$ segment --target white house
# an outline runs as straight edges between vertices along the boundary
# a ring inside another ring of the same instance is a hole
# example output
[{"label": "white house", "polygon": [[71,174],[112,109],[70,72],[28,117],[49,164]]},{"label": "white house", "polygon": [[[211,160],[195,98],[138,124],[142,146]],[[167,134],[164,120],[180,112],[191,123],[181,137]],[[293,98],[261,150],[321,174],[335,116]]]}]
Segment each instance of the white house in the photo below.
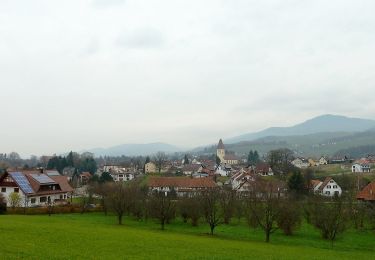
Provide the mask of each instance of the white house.
[{"label": "white house", "polygon": [[328,163],[327,159],[326,158],[322,156],[319,160],[319,164],[322,165],[327,165]]},{"label": "white house", "polygon": [[234,174],[232,176],[229,181],[230,184],[233,190],[242,191],[247,191],[246,187],[245,187],[248,182],[250,182],[255,181],[256,177],[253,171],[247,171],[243,169],[241,169],[241,170]]},{"label": "white house", "polygon": [[314,193],[320,194],[320,195],[332,197],[335,195],[341,196],[342,192],[342,190],[340,186],[330,177],[326,177],[326,178],[323,182],[318,180],[313,180],[312,183]]},{"label": "white house", "polygon": [[364,164],[356,163],[352,165],[352,172],[355,173],[367,173],[371,171],[371,168],[369,164]]},{"label": "white house", "polygon": [[129,181],[135,178],[135,174],[130,172],[125,172],[127,173],[110,173],[111,176],[115,182],[124,182]]},{"label": "white house", "polygon": [[309,167],[310,164],[309,163],[307,160],[301,157],[299,157],[295,159],[290,163],[293,165],[298,168],[305,168]]},{"label": "white house", "polygon": [[73,190],[69,184],[66,176],[49,175],[45,173],[41,173],[40,171],[29,171],[25,172],[11,172],[3,174],[0,178],[0,191],[4,196],[7,202],[7,206],[11,206],[11,201],[10,197],[12,193],[20,194],[19,195],[21,202],[16,206],[24,207],[45,206],[51,203],[65,203],[71,194]]},{"label": "white house", "polygon": [[221,164],[216,167],[215,174],[217,174],[221,176],[226,176],[224,177],[230,176],[232,169],[230,165],[225,164]]}]

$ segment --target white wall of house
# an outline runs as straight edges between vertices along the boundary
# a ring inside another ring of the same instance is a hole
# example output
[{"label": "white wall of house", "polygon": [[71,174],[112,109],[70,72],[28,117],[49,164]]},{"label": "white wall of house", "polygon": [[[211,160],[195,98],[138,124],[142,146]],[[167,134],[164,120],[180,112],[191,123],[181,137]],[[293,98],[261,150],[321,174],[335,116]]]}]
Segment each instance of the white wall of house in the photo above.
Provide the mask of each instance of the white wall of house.
[{"label": "white wall of house", "polygon": [[327,165],[328,163],[328,161],[323,157],[322,156],[319,160],[319,164],[322,165]]},{"label": "white wall of house", "polygon": [[342,192],[342,190],[340,186],[333,180],[330,180],[322,190],[318,188],[324,183],[322,182],[319,184],[314,188],[314,192],[318,193],[321,195],[331,197],[333,197],[337,192],[338,196],[341,196]]},{"label": "white wall of house", "polygon": [[9,207],[11,206],[9,196],[14,192],[18,193],[19,194],[21,199],[20,206],[25,204],[25,195],[19,187],[0,187],[0,193],[5,197],[7,204],[8,208]]},{"label": "white wall of house", "polygon": [[134,179],[134,174],[130,173],[121,173],[119,174],[111,174],[112,177],[115,182],[123,181],[124,182],[129,181],[133,179]]},{"label": "white wall of house", "polygon": [[302,161],[302,160],[298,158],[296,159],[291,162],[295,167],[300,168],[307,168],[309,165],[309,163],[307,162]]},{"label": "white wall of house", "polygon": [[342,192],[342,190],[340,186],[333,180],[330,180],[327,185],[323,188],[322,193],[322,195],[327,196],[328,196],[332,197],[333,196],[337,193],[338,196],[341,196]]},{"label": "white wall of house", "polygon": [[353,173],[357,173],[370,172],[371,170],[369,165],[364,165],[357,163],[352,165],[352,171]]},{"label": "white wall of house", "polygon": [[[23,193],[21,189],[19,189],[18,194],[20,195],[21,201],[19,206],[21,207],[25,207],[43,206],[47,205],[48,199],[49,196],[51,201],[51,202],[55,202],[55,200],[66,199],[68,198],[68,194],[66,193],[38,196],[30,196],[26,197],[24,193]],[[15,192],[16,187],[0,187],[0,192],[5,198],[7,203],[7,207],[10,207],[11,205],[9,197],[11,193]],[[5,188],[5,192],[3,192],[4,190]]]}]

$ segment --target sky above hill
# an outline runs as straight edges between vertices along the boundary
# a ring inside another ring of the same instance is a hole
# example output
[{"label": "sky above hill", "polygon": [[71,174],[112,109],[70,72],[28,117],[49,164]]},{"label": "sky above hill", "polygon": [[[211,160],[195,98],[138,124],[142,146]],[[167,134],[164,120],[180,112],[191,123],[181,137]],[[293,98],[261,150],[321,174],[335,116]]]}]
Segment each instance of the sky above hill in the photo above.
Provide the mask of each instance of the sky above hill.
[{"label": "sky above hill", "polygon": [[1,0],[0,5],[0,90],[1,102],[0,152],[17,151],[24,155],[45,154],[128,143],[166,142],[185,147],[217,142],[220,137],[225,138],[273,126],[289,126],[317,115],[328,113],[375,119],[375,72],[375,0],[304,1],[300,0],[220,0],[190,1],[174,0],[157,1],[133,0],[71,0],[57,1]]}]

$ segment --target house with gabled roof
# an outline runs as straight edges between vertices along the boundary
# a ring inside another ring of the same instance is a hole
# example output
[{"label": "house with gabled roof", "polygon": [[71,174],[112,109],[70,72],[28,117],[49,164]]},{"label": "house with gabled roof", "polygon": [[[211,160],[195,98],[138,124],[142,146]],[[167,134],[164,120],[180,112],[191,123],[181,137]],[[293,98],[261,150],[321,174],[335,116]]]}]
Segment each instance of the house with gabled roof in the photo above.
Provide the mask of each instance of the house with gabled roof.
[{"label": "house with gabled roof", "polygon": [[320,157],[319,161],[319,165],[327,165],[328,164],[328,160],[323,156],[321,157]]},{"label": "house with gabled roof", "polygon": [[341,196],[342,192],[342,190],[340,186],[330,177],[326,177],[324,181],[323,182],[319,180],[312,180],[311,182],[311,186],[313,190],[314,193],[324,196],[332,197],[336,195],[339,196]]},{"label": "house with gabled roof", "polygon": [[356,196],[357,200],[373,202],[375,203],[375,181],[373,181],[363,188]]},{"label": "house with gabled roof", "polygon": [[229,181],[229,183],[231,186],[233,190],[240,191],[245,191],[247,190],[246,186],[250,183],[248,182],[252,182],[256,180],[256,176],[253,170],[248,170],[242,169],[232,175]]},{"label": "house with gabled roof", "polygon": [[268,163],[262,162],[258,162],[255,167],[254,170],[255,173],[261,176],[273,176],[274,174],[272,169]]},{"label": "house with gabled roof", "polygon": [[21,201],[19,206],[24,207],[45,206],[51,203],[65,203],[73,191],[73,188],[69,185],[67,177],[59,175],[43,173],[39,171],[18,171],[16,172],[7,172],[0,177],[0,193],[2,193],[7,201],[7,205],[10,206],[9,196],[13,193],[17,193],[20,195]]},{"label": "house with gabled roof", "polygon": [[298,157],[294,159],[291,163],[293,165],[298,168],[305,168],[309,167],[309,163],[307,159],[300,157]]},{"label": "house with gabled roof", "polygon": [[371,172],[371,169],[370,164],[369,164],[366,162],[357,162],[352,165],[352,172],[355,173],[367,173]]}]

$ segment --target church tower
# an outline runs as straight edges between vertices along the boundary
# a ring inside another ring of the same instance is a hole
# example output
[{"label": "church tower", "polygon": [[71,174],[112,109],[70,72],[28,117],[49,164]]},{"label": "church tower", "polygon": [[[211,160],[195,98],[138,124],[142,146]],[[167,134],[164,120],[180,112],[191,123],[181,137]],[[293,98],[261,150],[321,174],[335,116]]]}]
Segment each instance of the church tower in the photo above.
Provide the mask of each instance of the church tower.
[{"label": "church tower", "polygon": [[225,154],[225,149],[224,145],[222,141],[222,139],[220,139],[217,147],[217,155],[220,159],[222,163],[225,163],[225,158],[224,160]]}]

